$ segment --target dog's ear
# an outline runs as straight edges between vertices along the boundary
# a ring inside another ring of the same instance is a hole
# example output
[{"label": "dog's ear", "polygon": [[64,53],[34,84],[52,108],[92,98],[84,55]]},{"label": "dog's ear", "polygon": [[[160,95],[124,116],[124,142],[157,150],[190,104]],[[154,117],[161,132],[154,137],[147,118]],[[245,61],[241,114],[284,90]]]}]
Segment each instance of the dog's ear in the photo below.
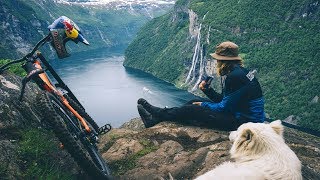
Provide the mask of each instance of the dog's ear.
[{"label": "dog's ear", "polygon": [[247,142],[250,142],[251,141],[254,134],[253,133],[250,129],[245,129],[244,131],[243,129],[242,135],[241,135],[243,140]]},{"label": "dog's ear", "polygon": [[[237,149],[236,152],[241,152],[245,149],[247,149],[249,144],[251,143],[253,136],[253,132],[249,129],[245,129],[243,130],[242,130],[238,140],[235,141],[235,149]],[[241,149],[243,150],[240,150]]]},{"label": "dog's ear", "polygon": [[270,125],[273,130],[278,134],[282,136],[283,134],[284,129],[282,124],[281,121],[282,120],[277,120],[272,122],[271,121]]}]

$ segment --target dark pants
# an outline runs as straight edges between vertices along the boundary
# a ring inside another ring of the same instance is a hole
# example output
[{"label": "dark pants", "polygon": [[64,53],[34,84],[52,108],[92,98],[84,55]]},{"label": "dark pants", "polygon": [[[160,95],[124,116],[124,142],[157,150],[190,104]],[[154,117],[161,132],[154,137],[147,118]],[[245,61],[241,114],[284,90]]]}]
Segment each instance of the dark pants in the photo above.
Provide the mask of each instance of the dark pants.
[{"label": "dark pants", "polygon": [[224,130],[236,130],[240,125],[235,118],[235,117],[229,114],[219,112],[215,112],[211,110],[208,108],[196,105],[193,105],[192,102],[196,102],[200,100],[193,100],[191,101],[190,101],[186,104],[180,107],[176,107],[170,108],[158,109],[156,113],[155,111],[154,113],[159,119],[167,121],[172,121],[190,125],[194,125],[197,126],[214,128]]}]

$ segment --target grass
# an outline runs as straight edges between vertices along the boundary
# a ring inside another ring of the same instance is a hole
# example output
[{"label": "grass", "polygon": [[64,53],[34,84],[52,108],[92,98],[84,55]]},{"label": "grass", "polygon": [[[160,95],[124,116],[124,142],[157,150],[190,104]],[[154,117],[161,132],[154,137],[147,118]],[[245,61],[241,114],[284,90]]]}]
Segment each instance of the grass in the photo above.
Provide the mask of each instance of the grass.
[{"label": "grass", "polygon": [[143,156],[157,150],[158,148],[158,147],[154,145],[151,141],[146,139],[144,139],[140,140],[140,142],[144,147],[145,148],[138,152],[123,159],[118,160],[111,163],[110,162],[110,167],[113,173],[113,175],[118,176],[125,174],[128,171],[135,168],[137,165],[137,160]]},{"label": "grass", "polygon": [[[26,74],[25,70],[21,67],[21,64],[15,64],[11,65],[8,71],[13,73],[19,76],[25,76]],[[5,59],[0,59],[0,66],[1,66],[13,60]]]},{"label": "grass", "polygon": [[62,157],[58,155],[61,153],[61,149],[59,149],[57,141],[56,141],[52,132],[42,129],[33,128],[21,132],[21,140],[19,143],[19,147],[18,151],[19,153],[19,157],[23,163],[21,164],[22,172],[21,179],[73,179],[72,175],[61,165]]}]

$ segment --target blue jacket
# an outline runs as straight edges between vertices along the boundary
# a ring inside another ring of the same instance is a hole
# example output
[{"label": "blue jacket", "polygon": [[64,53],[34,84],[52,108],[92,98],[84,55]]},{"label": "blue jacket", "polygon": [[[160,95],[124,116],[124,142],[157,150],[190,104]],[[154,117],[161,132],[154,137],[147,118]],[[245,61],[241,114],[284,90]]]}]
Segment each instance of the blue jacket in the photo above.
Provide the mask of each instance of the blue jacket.
[{"label": "blue jacket", "polygon": [[217,93],[211,87],[203,91],[213,102],[202,102],[201,106],[210,108],[213,111],[219,112],[230,113],[234,115],[236,119],[242,123],[249,122],[262,122],[265,120],[264,105],[264,100],[259,82],[258,82],[253,73],[242,67],[236,65],[231,72],[227,74],[224,82],[224,86],[221,94]]}]

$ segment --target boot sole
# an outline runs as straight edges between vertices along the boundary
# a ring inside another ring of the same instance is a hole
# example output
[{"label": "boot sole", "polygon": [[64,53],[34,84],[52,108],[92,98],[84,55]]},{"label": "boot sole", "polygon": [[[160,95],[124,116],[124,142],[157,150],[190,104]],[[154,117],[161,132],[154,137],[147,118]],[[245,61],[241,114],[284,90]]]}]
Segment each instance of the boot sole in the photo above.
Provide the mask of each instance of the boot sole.
[{"label": "boot sole", "polygon": [[147,112],[145,108],[140,104],[137,105],[138,112],[143,122],[145,127],[148,128],[152,126],[148,125],[148,119],[146,119],[146,117],[152,115],[148,112]]}]

